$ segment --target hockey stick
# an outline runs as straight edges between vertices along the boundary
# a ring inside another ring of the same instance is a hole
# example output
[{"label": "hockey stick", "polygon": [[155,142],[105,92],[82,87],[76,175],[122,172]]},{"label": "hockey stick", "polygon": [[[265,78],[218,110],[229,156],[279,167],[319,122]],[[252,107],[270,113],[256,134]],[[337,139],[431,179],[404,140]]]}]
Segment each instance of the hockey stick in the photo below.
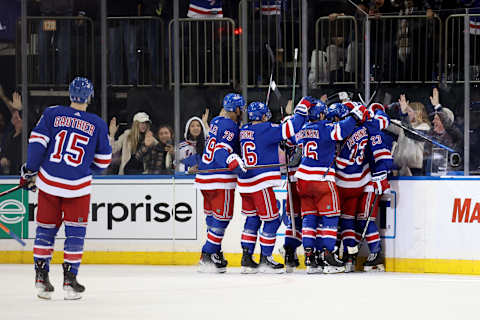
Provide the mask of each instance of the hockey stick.
[{"label": "hockey stick", "polygon": [[403,129],[404,130],[409,132],[431,143],[432,144],[444,149],[450,152],[456,152],[455,150],[421,133],[417,131],[402,124],[397,123],[393,121],[390,122],[390,123]]},{"label": "hockey stick", "polygon": [[292,106],[296,105],[295,104],[295,99],[296,81],[296,76],[298,57],[298,48],[295,48],[294,51],[294,62],[293,79],[292,97]]},{"label": "hockey stick", "polygon": [[326,104],[329,105],[336,102],[341,102],[341,100],[342,100],[340,95],[343,93],[344,93],[348,96],[345,97],[344,95],[343,97],[350,99],[352,98],[354,94],[353,92],[345,91],[338,91],[340,92],[336,92],[327,97],[327,99]]},{"label": "hockey stick", "polygon": [[[292,195],[290,175],[289,171],[289,167],[287,165],[286,169],[287,179],[287,189],[289,201],[290,215],[292,230],[294,237],[296,236],[296,231],[295,216]],[[296,70],[298,54],[298,48],[295,48],[294,53],[294,73],[293,78],[292,99],[292,105],[294,102],[295,93],[296,79]],[[285,152],[287,158],[288,156],[286,151],[286,153]]]},{"label": "hockey stick", "polygon": [[18,242],[23,246],[27,245],[26,244],[25,242],[18,237],[15,233],[10,230],[5,226],[1,223],[0,224],[0,229],[2,230],[6,233],[12,238]]},{"label": "hockey stick", "polygon": [[375,97],[375,96],[377,92],[378,86],[377,87],[370,98],[368,102],[366,104],[362,97],[360,93],[358,93],[359,98],[363,105],[368,108],[368,107]]},{"label": "hockey stick", "polygon": [[0,193],[0,197],[4,196],[17,190],[23,187],[21,186],[23,185],[18,185],[12,188],[7,190]]},{"label": "hockey stick", "polygon": [[359,253],[365,239],[366,234],[368,226],[371,220],[371,218],[378,200],[381,196],[382,195],[376,194],[375,194],[373,202],[368,214],[365,226],[358,244],[357,245],[353,247],[348,247],[347,245],[347,250],[350,255],[355,255]]},{"label": "hockey stick", "polygon": [[[209,173],[224,172],[231,171],[231,169],[227,168],[215,168],[217,169],[212,169],[198,170],[190,172],[187,173],[189,174],[205,173]],[[287,166],[287,164],[266,164],[264,165],[259,165],[255,166],[245,167],[246,170],[260,169],[269,168],[274,168],[278,167]]]},{"label": "hockey stick", "polygon": [[268,106],[269,102],[270,94],[272,89],[273,83],[273,76],[275,68],[275,60],[272,49],[271,48],[267,42],[265,45],[270,58],[271,66],[271,71],[269,83],[265,105]]}]

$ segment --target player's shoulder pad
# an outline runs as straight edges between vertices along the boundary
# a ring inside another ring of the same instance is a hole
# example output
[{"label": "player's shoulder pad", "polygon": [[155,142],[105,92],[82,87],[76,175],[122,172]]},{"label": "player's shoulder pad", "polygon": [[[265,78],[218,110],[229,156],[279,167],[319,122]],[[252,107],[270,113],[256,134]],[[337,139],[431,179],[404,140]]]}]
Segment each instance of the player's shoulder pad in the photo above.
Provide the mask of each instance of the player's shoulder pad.
[{"label": "player's shoulder pad", "polygon": [[108,132],[108,126],[106,122],[99,116],[97,114],[89,113],[88,113],[90,117],[92,117],[95,122],[95,124]]},{"label": "player's shoulder pad", "polygon": [[61,105],[53,105],[55,106],[50,106],[45,109],[42,113],[42,114],[37,123],[37,124],[40,123],[41,119],[45,117],[46,121],[50,121],[60,109]]},{"label": "player's shoulder pad", "polygon": [[43,111],[43,115],[44,114],[48,115],[56,112],[63,106],[59,105],[55,105],[53,106],[49,106]]},{"label": "player's shoulder pad", "polygon": [[223,121],[221,121],[222,125],[222,129],[233,130],[238,130],[238,125],[232,119],[228,118],[223,118]]},{"label": "player's shoulder pad", "polygon": [[218,116],[214,117],[210,122],[210,124],[218,124],[220,121],[222,117]]}]

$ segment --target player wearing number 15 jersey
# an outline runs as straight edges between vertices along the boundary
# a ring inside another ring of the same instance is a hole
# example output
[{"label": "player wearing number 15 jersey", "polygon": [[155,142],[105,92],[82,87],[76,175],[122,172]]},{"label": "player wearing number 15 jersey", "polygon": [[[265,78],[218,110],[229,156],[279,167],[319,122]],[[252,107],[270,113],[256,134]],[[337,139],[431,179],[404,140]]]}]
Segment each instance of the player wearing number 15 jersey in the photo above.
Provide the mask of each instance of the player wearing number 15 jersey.
[{"label": "player wearing number 15 jersey", "polygon": [[199,170],[220,169],[229,168],[233,171],[228,171],[196,174],[195,187],[201,190],[204,201],[204,212],[206,216],[207,238],[202,250],[199,266],[199,272],[205,272],[213,271],[222,273],[226,271],[227,262],[221,250],[221,243],[226,229],[233,216],[234,200],[234,195],[236,184],[238,167],[243,168],[243,163],[239,155],[239,129],[237,123],[241,114],[241,111],[245,104],[243,97],[238,94],[231,93],[226,95],[223,101],[223,108],[226,115],[216,117],[211,120],[208,140],[199,165]]},{"label": "player wearing number 15 jersey", "polygon": [[[259,266],[261,271],[278,273],[283,272],[283,265],[273,260],[272,254],[276,239],[276,233],[280,224],[279,213],[273,187],[281,185],[280,167],[252,169],[238,176],[237,188],[242,198],[242,213],[247,216],[241,238],[243,253],[241,264],[243,273],[257,273]],[[312,104],[308,99],[302,99],[296,109],[293,117],[280,125],[269,122],[271,114],[267,106],[260,102],[252,102],[247,109],[248,117],[251,122],[243,126],[240,131],[240,140],[244,162],[249,166],[278,164],[279,160],[278,149],[281,141],[292,137],[302,126],[306,119],[308,109]],[[261,251],[260,266],[251,259],[257,239],[257,236],[263,220],[263,227],[260,233],[260,241]]]},{"label": "player wearing number 15 jersey", "polygon": [[69,89],[71,106],[56,106],[47,108],[31,133],[29,140],[27,162],[22,167],[20,184],[27,189],[35,189],[34,179],[37,175],[36,183],[39,190],[37,214],[36,218],[37,226],[33,250],[36,274],[36,286],[39,290],[38,297],[49,300],[54,289],[48,280],[49,264],[53,251],[55,238],[61,224],[65,223],[64,264],[64,283],[63,287],[66,292],[65,299],[78,299],[86,288],[77,282],[76,278],[82,257],[90,204],[90,197],[92,177],[92,171],[103,170],[109,166],[112,151],[108,138],[108,129],[106,123],[96,115],[85,112],[93,94],[93,85],[88,79],[77,77],[71,83]]}]

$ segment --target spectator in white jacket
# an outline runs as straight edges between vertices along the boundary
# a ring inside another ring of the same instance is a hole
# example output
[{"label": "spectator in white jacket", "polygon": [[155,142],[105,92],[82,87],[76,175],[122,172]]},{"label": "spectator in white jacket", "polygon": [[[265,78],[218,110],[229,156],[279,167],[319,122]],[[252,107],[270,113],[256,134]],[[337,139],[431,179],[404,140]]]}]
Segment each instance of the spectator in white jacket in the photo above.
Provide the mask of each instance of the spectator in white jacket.
[{"label": "spectator in white jacket", "polygon": [[201,156],[205,147],[205,142],[208,135],[208,125],[207,121],[208,117],[208,108],[201,119],[195,116],[189,119],[186,124],[184,136],[185,140],[181,141],[178,148],[179,157],[177,162],[177,171],[182,172],[186,172],[189,168],[193,168],[199,164]]}]

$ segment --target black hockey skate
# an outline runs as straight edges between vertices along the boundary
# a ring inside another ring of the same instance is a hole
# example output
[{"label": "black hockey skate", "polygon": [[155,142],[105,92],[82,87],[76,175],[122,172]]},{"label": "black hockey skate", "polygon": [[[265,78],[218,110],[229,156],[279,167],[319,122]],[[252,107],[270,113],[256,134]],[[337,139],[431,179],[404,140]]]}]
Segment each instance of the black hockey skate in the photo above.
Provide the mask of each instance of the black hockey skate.
[{"label": "black hockey skate", "polygon": [[300,264],[297,256],[296,255],[296,250],[290,247],[284,247],[285,253],[285,264],[286,272],[288,273],[292,273]]},{"label": "black hockey skate", "polygon": [[284,265],[280,263],[275,261],[272,256],[269,256],[261,255],[260,259],[259,268],[261,272],[266,273],[283,273],[285,272],[284,267]]},{"label": "black hockey skate", "polygon": [[324,274],[325,273],[338,273],[345,272],[345,267],[343,263],[338,257],[337,252],[336,254],[336,249],[332,252],[331,252],[326,249],[324,249],[323,256],[323,260],[325,265],[323,269]]},{"label": "black hockey skate", "polygon": [[259,264],[254,261],[252,256],[249,252],[248,248],[243,248],[243,250],[241,262],[241,273],[244,274],[253,274],[258,272],[258,270]]},{"label": "black hockey skate", "polygon": [[49,274],[46,268],[46,259],[38,259],[35,263],[35,270],[36,274],[35,279],[35,287],[38,289],[37,296],[42,299],[51,299],[51,296],[54,291],[54,288],[49,279]]},{"label": "black hockey skate", "polygon": [[213,253],[211,254],[202,252],[199,264],[199,268],[198,271],[204,273],[210,273],[214,272],[219,273],[225,273],[228,262],[225,259],[222,252]]},{"label": "black hockey skate", "polygon": [[383,258],[380,253],[380,252],[376,253],[370,253],[365,263],[364,262],[363,270],[366,272],[384,272],[385,270]]},{"label": "black hockey skate", "polygon": [[305,262],[306,270],[307,274],[311,274],[320,273],[322,272],[321,268],[319,271],[318,266],[316,259],[316,256],[314,251],[313,248],[305,248]]},{"label": "black hockey skate", "polygon": [[85,287],[77,282],[76,277],[76,275],[70,271],[72,267],[73,266],[69,263],[63,263],[64,277],[63,290],[64,288],[65,294],[64,299],[67,300],[76,300],[81,298],[82,296],[81,294],[85,291]]}]

